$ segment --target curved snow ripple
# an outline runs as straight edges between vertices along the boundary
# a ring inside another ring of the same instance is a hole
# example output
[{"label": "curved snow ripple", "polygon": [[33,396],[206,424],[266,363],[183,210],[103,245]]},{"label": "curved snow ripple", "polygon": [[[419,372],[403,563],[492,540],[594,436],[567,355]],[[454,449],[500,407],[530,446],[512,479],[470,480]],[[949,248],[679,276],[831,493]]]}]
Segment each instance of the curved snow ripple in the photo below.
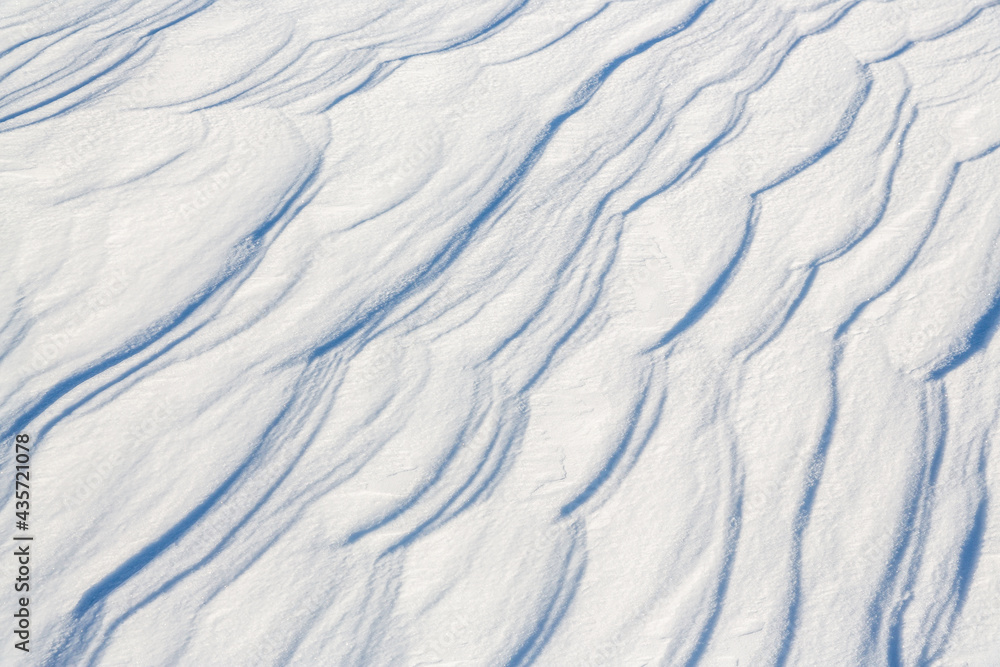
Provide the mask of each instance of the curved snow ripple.
[{"label": "curved snow ripple", "polygon": [[[0,180],[5,192],[0,369],[4,442],[20,431],[34,436],[34,661],[38,664],[639,665],[994,664],[1000,660],[1000,565],[994,494],[1000,353],[1000,3],[985,1],[514,0],[344,3],[107,0],[0,9]],[[7,508],[13,511],[12,475],[2,475]]]}]

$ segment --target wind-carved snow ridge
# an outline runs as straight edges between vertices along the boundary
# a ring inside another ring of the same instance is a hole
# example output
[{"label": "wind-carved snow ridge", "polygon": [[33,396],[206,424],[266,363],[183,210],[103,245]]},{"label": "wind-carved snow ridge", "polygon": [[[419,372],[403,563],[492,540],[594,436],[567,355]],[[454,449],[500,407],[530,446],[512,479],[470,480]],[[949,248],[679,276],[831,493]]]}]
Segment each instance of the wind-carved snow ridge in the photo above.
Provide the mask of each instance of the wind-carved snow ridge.
[{"label": "wind-carved snow ridge", "polygon": [[[361,3],[109,0],[0,7],[0,185],[4,196],[0,328],[2,442],[32,436],[34,562],[30,656],[4,645],[4,662],[45,665],[1000,665],[1000,535],[996,498],[1000,347],[1000,2],[973,0],[378,1]],[[14,513],[13,448],[2,448],[4,517]]]}]

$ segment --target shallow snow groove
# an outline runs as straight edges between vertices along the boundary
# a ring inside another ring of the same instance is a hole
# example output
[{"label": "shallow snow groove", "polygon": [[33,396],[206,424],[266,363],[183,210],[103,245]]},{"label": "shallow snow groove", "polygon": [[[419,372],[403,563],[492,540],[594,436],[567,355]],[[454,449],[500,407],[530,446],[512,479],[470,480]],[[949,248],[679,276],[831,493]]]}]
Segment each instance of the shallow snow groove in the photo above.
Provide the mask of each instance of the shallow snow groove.
[{"label": "shallow snow groove", "polygon": [[[1000,2],[966,0],[384,1],[362,3],[105,0],[0,7],[0,185],[4,189],[0,337],[1,435],[32,434],[36,545],[30,664],[573,665],[990,665],[1000,663],[1000,538],[995,501],[1000,348]],[[12,451],[0,454],[6,515],[13,514]]]}]

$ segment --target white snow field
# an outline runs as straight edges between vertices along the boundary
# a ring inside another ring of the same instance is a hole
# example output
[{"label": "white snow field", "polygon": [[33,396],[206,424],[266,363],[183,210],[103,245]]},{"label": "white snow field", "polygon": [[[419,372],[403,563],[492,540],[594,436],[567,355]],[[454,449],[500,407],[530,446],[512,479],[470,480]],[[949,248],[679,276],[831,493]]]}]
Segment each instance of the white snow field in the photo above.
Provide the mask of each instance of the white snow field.
[{"label": "white snow field", "polygon": [[[1,665],[611,666],[1000,665],[1000,0],[4,0],[0,5],[0,424]],[[15,464],[30,459],[30,515],[18,528]],[[21,545],[30,544],[30,594],[15,590]],[[28,653],[17,647],[22,595],[30,612]],[[30,437],[29,455],[17,460],[16,435]]]}]

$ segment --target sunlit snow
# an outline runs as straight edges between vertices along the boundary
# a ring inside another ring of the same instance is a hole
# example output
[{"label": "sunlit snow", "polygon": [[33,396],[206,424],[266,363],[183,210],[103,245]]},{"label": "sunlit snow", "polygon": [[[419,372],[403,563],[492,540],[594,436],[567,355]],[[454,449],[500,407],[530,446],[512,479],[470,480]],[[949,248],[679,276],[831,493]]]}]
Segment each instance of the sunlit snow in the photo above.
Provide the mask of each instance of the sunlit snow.
[{"label": "sunlit snow", "polygon": [[31,436],[31,653],[14,648],[15,557],[0,556],[0,665],[600,666],[1000,665],[1000,423],[1000,3],[996,0],[275,0],[8,0],[0,8],[0,538],[15,545],[14,435]]}]

